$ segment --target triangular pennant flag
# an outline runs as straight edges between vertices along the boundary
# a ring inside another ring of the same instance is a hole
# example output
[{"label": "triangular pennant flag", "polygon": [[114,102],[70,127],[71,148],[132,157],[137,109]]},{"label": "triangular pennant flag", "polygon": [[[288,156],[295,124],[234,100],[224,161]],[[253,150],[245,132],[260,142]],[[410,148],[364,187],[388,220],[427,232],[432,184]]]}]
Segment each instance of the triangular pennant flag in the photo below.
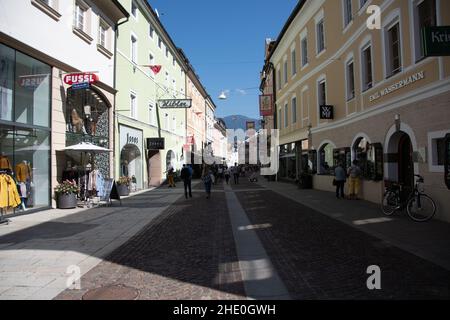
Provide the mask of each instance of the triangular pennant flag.
[{"label": "triangular pennant flag", "polygon": [[152,70],[155,75],[157,75],[160,71],[162,67],[161,65],[151,65],[149,66],[151,70]]}]

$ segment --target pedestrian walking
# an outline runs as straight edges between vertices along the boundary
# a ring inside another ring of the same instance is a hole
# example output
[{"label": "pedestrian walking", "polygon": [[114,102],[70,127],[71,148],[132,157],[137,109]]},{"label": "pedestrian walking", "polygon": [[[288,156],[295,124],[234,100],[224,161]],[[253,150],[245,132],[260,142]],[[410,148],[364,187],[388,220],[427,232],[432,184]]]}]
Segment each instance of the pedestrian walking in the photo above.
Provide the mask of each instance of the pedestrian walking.
[{"label": "pedestrian walking", "polygon": [[205,198],[210,199],[211,195],[212,181],[213,183],[212,174],[213,176],[212,172],[209,167],[205,165],[203,169],[202,176],[202,180],[204,184],[205,189],[207,196],[207,197]]},{"label": "pedestrian walking", "polygon": [[230,171],[230,169],[226,167],[224,170],[224,174],[227,186],[229,184],[230,174],[231,176]]},{"label": "pedestrian walking", "polygon": [[361,169],[359,168],[357,159],[352,162],[352,164],[350,168],[349,167],[347,173],[349,177],[349,199],[358,200],[358,197],[360,186]]},{"label": "pedestrian walking", "polygon": [[339,198],[345,199],[344,186],[345,186],[347,174],[346,173],[342,163],[339,163],[337,167],[335,169],[335,175],[334,184],[336,187],[336,196],[339,200]]},{"label": "pedestrian walking", "polygon": [[180,176],[184,183],[184,186],[185,198],[188,199],[188,193],[189,195],[189,197],[192,198],[192,172],[189,167],[185,164],[184,164],[180,174]]},{"label": "pedestrian walking", "polygon": [[237,163],[235,163],[233,167],[231,169],[234,179],[234,184],[239,184],[239,181],[240,169],[237,165]]}]

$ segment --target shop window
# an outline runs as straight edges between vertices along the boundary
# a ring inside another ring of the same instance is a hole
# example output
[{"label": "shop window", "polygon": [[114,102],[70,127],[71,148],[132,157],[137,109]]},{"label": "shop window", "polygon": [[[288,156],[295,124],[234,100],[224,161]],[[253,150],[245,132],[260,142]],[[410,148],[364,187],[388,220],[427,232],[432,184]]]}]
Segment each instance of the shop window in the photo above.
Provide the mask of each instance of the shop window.
[{"label": "shop window", "polygon": [[12,121],[13,115],[13,108],[14,86],[15,53],[14,50],[1,44],[0,45],[0,120]]},{"label": "shop window", "polygon": [[371,180],[378,181],[383,179],[383,150],[381,144],[377,143],[375,144],[371,144],[364,138],[359,138],[355,143],[353,147],[354,155],[354,160],[358,160],[358,165],[362,172],[362,177],[367,180]]},{"label": "shop window", "polygon": [[307,167],[309,171],[308,172],[312,174],[316,174],[317,172],[317,151],[315,150],[309,150],[307,154]]},{"label": "shop window", "polygon": [[333,161],[334,163],[333,154],[333,146],[330,144],[324,144],[319,150],[319,174],[324,175],[332,175],[333,173]]},{"label": "shop window", "polygon": [[351,165],[351,149],[349,148],[340,148],[338,149],[334,149],[333,152],[333,170],[336,166],[337,167],[340,163],[346,171]]}]

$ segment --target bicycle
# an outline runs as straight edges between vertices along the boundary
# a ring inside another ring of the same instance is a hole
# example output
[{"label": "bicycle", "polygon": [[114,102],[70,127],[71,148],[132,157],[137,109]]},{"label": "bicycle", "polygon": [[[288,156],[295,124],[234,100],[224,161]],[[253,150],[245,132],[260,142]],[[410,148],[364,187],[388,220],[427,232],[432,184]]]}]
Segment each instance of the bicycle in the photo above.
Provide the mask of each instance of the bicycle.
[{"label": "bicycle", "polygon": [[395,212],[405,208],[409,217],[416,222],[423,222],[431,220],[436,212],[436,205],[432,198],[425,194],[423,186],[424,178],[419,175],[415,175],[416,179],[415,185],[412,191],[406,201],[402,201],[401,196],[403,189],[403,185],[401,184],[391,182],[386,186],[386,190],[382,202],[382,210],[385,215],[390,216]]}]

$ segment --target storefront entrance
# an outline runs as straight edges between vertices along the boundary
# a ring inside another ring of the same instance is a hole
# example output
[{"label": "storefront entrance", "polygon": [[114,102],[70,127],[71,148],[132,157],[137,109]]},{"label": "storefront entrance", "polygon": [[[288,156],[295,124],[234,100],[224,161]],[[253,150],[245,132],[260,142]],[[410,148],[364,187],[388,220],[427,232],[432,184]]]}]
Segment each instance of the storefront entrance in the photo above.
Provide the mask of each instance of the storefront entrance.
[{"label": "storefront entrance", "polygon": [[[137,185],[131,185],[137,189],[142,189],[142,160],[141,153],[137,146],[132,144],[127,144],[122,148],[120,162],[121,160],[121,171],[119,175],[132,178],[132,183],[135,183]],[[136,191],[135,189],[131,191]]]},{"label": "storefront entrance", "polygon": [[398,181],[405,186],[405,188],[411,189],[414,185],[414,172],[413,155],[413,151],[411,142],[410,138],[407,134],[403,133],[402,134],[399,140],[398,151],[399,158],[398,161],[398,172],[399,176]]}]

